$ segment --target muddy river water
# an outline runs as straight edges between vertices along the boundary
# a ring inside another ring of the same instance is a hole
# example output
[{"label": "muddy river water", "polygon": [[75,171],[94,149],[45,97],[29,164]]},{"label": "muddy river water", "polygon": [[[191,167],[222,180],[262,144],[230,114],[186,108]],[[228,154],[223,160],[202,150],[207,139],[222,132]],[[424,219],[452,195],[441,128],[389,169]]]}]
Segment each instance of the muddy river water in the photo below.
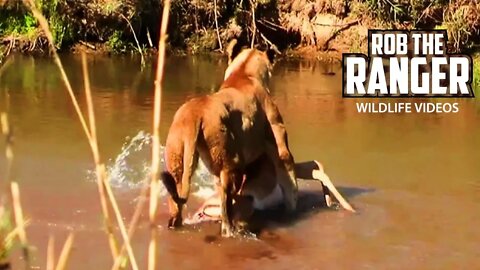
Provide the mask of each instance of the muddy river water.
[{"label": "muddy river water", "polygon": [[[207,224],[173,232],[166,229],[167,213],[165,198],[160,199],[158,269],[480,269],[480,103],[474,99],[457,99],[460,111],[455,114],[358,114],[354,99],[341,99],[341,70],[339,65],[303,61],[281,60],[276,64],[271,83],[272,93],[286,122],[291,149],[297,161],[317,159],[323,163],[330,178],[358,211],[355,215],[345,211],[328,209],[323,205],[320,186],[314,182],[301,182],[300,214],[292,220],[271,218],[257,239],[219,239],[219,224]],[[5,71],[0,81],[1,106],[7,106],[15,137],[15,160],[13,177],[19,182],[25,214],[30,221],[27,233],[30,243],[35,247],[33,265],[36,269],[45,269],[47,242],[50,235],[54,236],[56,255],[70,230],[75,232],[74,248],[68,265],[70,269],[110,269],[112,261],[103,228],[96,183],[92,175],[93,163],[87,142],[56,68],[49,59],[15,56],[13,64]],[[89,64],[101,151],[112,175],[115,193],[127,221],[131,216],[142,181],[148,173],[149,151],[148,134],[151,130],[154,70],[152,62],[141,72],[137,59],[126,57],[90,57]],[[221,82],[226,63],[222,59],[206,57],[169,57],[166,72],[162,129],[162,142],[176,109],[188,98],[215,91]],[[63,60],[82,107],[85,108],[80,60],[78,56],[64,56]],[[149,234],[146,214],[133,241],[134,249],[141,268],[145,268]],[[203,194],[208,193],[208,189],[202,186],[192,198],[187,214],[193,212]],[[17,251],[13,256],[14,270],[23,266]],[[201,170],[195,181],[208,183],[208,177]],[[0,176],[5,176],[5,158],[1,155]]]}]

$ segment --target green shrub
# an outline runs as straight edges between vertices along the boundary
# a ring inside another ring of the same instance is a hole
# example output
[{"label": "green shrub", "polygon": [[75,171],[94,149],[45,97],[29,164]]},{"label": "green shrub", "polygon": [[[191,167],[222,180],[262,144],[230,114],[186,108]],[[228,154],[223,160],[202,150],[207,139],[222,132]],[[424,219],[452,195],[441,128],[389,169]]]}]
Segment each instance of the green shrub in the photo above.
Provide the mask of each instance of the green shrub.
[{"label": "green shrub", "polygon": [[477,55],[477,56],[473,58],[473,80],[472,84],[473,90],[477,98],[479,98],[480,96],[480,55]]},{"label": "green shrub", "polygon": [[130,44],[123,39],[123,32],[118,30],[115,30],[109,38],[106,43],[107,49],[108,47],[110,51],[117,53],[123,53],[127,52],[128,49],[131,48]]}]

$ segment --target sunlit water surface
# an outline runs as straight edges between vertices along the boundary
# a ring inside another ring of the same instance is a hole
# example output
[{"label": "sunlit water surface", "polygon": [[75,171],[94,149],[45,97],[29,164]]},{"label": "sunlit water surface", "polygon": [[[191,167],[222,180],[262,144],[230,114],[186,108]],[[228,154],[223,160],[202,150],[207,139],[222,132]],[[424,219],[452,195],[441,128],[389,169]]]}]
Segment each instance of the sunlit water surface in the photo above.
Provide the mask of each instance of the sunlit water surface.
[{"label": "sunlit water surface", "polygon": [[[276,64],[271,83],[272,93],[286,122],[290,145],[297,161],[316,159],[322,162],[333,181],[358,210],[357,214],[325,208],[317,182],[301,183],[301,216],[289,223],[273,220],[257,239],[219,239],[219,224],[199,226],[176,232],[166,230],[167,210],[163,196],[159,217],[158,269],[441,269],[480,269],[480,103],[474,100],[458,99],[460,112],[456,114],[360,114],[356,112],[355,99],[341,99],[341,66],[316,62],[282,60]],[[14,56],[14,62],[0,78],[1,107],[7,106],[15,137],[15,160],[13,178],[20,183],[24,211],[30,222],[28,229],[29,240],[35,247],[33,265],[44,269],[48,237],[54,236],[57,255],[69,231],[74,231],[76,236],[68,269],[108,269],[112,263],[107,240],[102,228],[102,220],[91,155],[87,142],[56,68],[49,59]],[[130,219],[141,187],[149,172],[154,70],[152,62],[141,72],[138,59],[127,57],[90,57],[89,62],[101,154],[112,177],[112,185],[126,221]],[[204,57],[170,57],[166,68],[162,114],[162,142],[176,109],[189,98],[214,92],[220,84],[226,64],[223,59]],[[64,56],[64,64],[82,108],[86,108],[79,56]],[[146,213],[132,242],[140,265],[145,268],[149,226]],[[201,197],[210,195],[212,183],[204,168],[195,175],[196,187],[187,214],[193,212]],[[18,251],[14,256],[14,270],[22,267]],[[5,157],[0,157],[0,175],[5,176]]]}]

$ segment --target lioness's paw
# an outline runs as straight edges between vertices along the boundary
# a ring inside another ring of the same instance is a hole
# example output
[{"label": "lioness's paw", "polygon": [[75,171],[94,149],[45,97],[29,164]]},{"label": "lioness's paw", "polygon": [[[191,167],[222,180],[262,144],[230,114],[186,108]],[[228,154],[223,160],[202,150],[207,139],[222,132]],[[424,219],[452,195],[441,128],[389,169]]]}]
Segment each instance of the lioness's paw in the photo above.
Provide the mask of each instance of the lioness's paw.
[{"label": "lioness's paw", "polygon": [[221,235],[222,237],[229,238],[234,236],[234,231],[232,227],[232,226],[224,224],[222,224],[221,229]]},{"label": "lioness's paw", "polygon": [[182,226],[182,219],[180,218],[175,217],[171,217],[168,222],[168,228],[171,229],[177,228],[181,226]]}]

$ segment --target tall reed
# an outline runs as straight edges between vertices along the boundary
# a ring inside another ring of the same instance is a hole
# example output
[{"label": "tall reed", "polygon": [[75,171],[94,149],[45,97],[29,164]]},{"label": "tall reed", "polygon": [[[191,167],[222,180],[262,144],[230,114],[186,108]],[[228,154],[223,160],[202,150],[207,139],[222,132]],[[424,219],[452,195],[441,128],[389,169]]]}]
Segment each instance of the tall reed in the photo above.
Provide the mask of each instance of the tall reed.
[{"label": "tall reed", "polygon": [[[88,72],[87,62],[85,53],[82,53],[82,67],[84,78],[85,90],[88,113],[90,128],[92,151],[96,167],[97,181],[100,181],[104,187],[114,213],[123,238],[132,268],[132,269],[137,270],[138,266],[130,242],[125,224],[123,221],[121,213],[108,181],[104,164],[101,162],[97,139],[95,115],[93,107],[93,103]],[[117,248],[117,253],[113,260],[116,260],[120,255]]]},{"label": "tall reed", "polygon": [[[146,198],[147,195],[149,190],[149,186],[147,182],[143,187],[133,215],[129,224],[128,236],[130,240],[132,238],[138,224],[138,222],[141,216],[141,214],[147,201]],[[125,244],[123,244],[120,250],[120,254],[115,261],[111,269],[116,270],[120,268],[122,261],[121,259],[126,249]]]},{"label": "tall reed", "polygon": [[[85,55],[82,55],[82,65],[84,74],[85,90],[88,109],[89,125],[87,123],[76,98],[55,47],[53,37],[46,19],[36,7],[34,0],[23,0],[24,4],[29,8],[37,20],[47,39],[55,63],[59,69],[61,76],[86,136],[94,158],[99,192],[102,209],[102,213],[105,219],[105,224],[111,250],[115,263],[114,267],[119,263],[122,252],[120,252],[113,232],[113,224],[110,218],[109,205],[113,209],[124,243],[122,250],[125,249],[128,254],[131,266],[134,270],[138,269],[132,247],[130,243],[130,239],[134,231],[140,215],[144,200],[139,203],[131,222],[128,232],[122,218],[119,208],[109,184],[104,165],[101,163],[101,159],[97,141],[95,119],[92,100]],[[158,205],[159,183],[160,149],[160,131],[162,88],[164,69],[166,41],[167,37],[166,33],[168,24],[170,5],[170,0],[165,0],[162,14],[155,85],[154,110],[153,130],[152,169],[150,188],[149,218],[151,225],[151,236],[148,253],[148,269],[152,270],[156,268],[156,242],[157,232],[155,224]],[[59,259],[59,262],[55,268],[56,270],[63,269],[72,245],[74,235],[70,235],[67,239]],[[49,244],[48,261],[48,268],[53,268],[53,242]],[[144,198],[149,189],[144,189],[142,192]]]},{"label": "tall reed", "polygon": [[13,149],[13,135],[10,126],[7,113],[3,111],[0,115],[0,117],[1,131],[5,138],[5,154],[7,161],[7,165],[5,178],[7,182],[10,182],[11,178],[13,163],[14,156]]},{"label": "tall reed", "polygon": [[50,236],[48,241],[47,248],[47,255],[46,270],[54,270],[55,264],[54,259],[55,261],[54,248],[54,240],[53,236]]},{"label": "tall reed", "polygon": [[109,216],[108,203],[109,202],[113,210],[125,244],[131,265],[134,270],[138,269],[131,245],[128,236],[118,205],[111,189],[106,174],[104,165],[101,162],[96,135],[95,118],[93,112],[93,105],[88,77],[85,72],[86,68],[86,64],[84,59],[84,69],[85,89],[87,97],[87,104],[89,113],[90,129],[87,125],[85,119],[74,94],[69,81],[55,47],[53,37],[46,19],[36,7],[33,0],[23,0],[24,4],[29,8],[38,21],[40,26],[45,33],[55,62],[61,73],[61,75],[81,123],[93,154],[96,166],[97,180],[102,207],[102,210],[106,225],[107,233],[109,239],[110,247],[114,260],[119,256],[118,247],[113,232],[113,227]]},{"label": "tall reed", "polygon": [[68,259],[72,248],[74,237],[73,233],[70,233],[65,242],[60,254],[58,262],[55,268],[55,270],[64,270],[66,266],[66,263]]},{"label": "tall reed", "polygon": [[156,222],[156,217],[158,204],[159,182],[160,150],[160,131],[161,111],[162,91],[162,87],[164,71],[165,54],[167,34],[167,30],[170,8],[170,0],[164,0],[164,5],[162,15],[158,50],[158,54],[156,74],[155,84],[154,105],[153,130],[152,160],[151,167],[150,200],[149,211],[149,215],[151,230],[151,236],[148,253],[148,270],[156,270],[156,254],[157,244],[156,239],[157,235]]},{"label": "tall reed", "polygon": [[[57,53],[52,33],[51,32],[47,21],[40,11],[37,9],[33,0],[22,0],[25,5],[29,8],[36,19],[37,19],[41,29],[43,30],[48,41],[51,52],[55,63],[60,71],[62,80],[64,83],[83,129],[91,148],[93,149],[93,143],[87,124],[79,106],[78,102],[75,96],[69,80],[63,67],[63,65]],[[113,232],[113,228],[108,209],[108,204],[102,181],[97,181],[102,208],[102,212],[109,241],[112,254],[114,258],[118,255],[118,250],[115,238]]]},{"label": "tall reed", "polygon": [[[14,157],[13,146],[13,133],[9,121],[7,112],[9,104],[9,94],[5,95],[6,105],[5,111],[0,113],[0,130],[5,138],[5,154],[7,161],[7,166],[5,179],[5,183],[9,184],[12,201],[15,223],[15,228],[6,235],[5,236],[0,246],[2,254],[7,255],[13,245],[15,237],[18,237],[21,244],[25,265],[25,269],[30,269],[30,251],[27,239],[26,228],[27,224],[24,219],[20,196],[19,186],[16,182],[12,182],[12,170]],[[0,63],[0,77],[7,66],[11,63],[11,59],[7,58],[5,62]],[[6,213],[5,209],[2,206],[0,219],[10,219],[10,215]],[[2,267],[9,267],[10,263],[2,261],[1,264]]]},{"label": "tall reed", "polygon": [[14,182],[11,182],[11,192],[14,212],[15,222],[16,226],[18,230],[18,235],[22,248],[23,254],[25,261],[25,269],[30,269],[30,254],[29,249],[25,227],[25,223],[23,215],[23,212],[20,199],[20,193],[18,183]]}]

